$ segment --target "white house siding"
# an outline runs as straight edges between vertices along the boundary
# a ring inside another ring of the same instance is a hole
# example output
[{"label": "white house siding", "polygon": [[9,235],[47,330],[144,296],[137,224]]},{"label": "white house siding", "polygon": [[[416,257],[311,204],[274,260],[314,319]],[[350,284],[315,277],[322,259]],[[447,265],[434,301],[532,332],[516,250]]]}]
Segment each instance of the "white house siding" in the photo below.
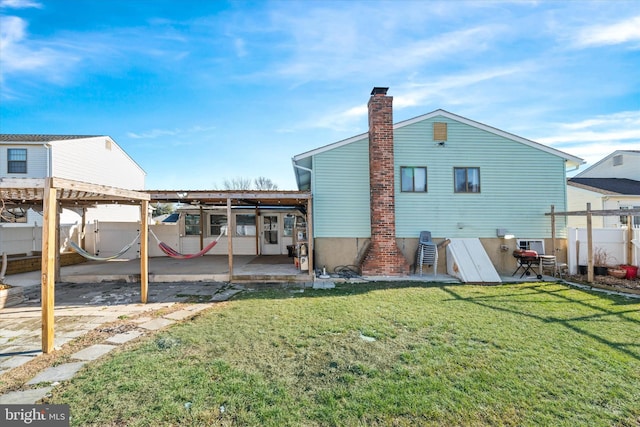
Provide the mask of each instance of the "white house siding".
[{"label": "white house siding", "polygon": [[96,137],[51,142],[53,147],[52,156],[52,175],[57,177],[133,190],[144,190],[144,183],[145,173],[115,142],[108,137]]},{"label": "white house siding", "polygon": [[[42,143],[38,144],[18,144],[2,142],[0,145],[0,177],[5,178],[43,178],[47,176],[47,149]],[[12,148],[27,149],[27,172],[23,174],[8,173],[8,149],[14,149]]]},{"label": "white house siding", "polygon": [[314,237],[370,237],[369,159],[368,150],[368,138],[361,140],[316,155],[313,160],[314,222]]},{"label": "white house siding", "polygon": [[[628,151],[618,150],[582,172],[576,175],[576,177],[585,178],[625,178],[640,181],[640,151]],[[621,155],[622,163],[614,166],[614,158]]]},{"label": "white house siding", "polygon": [[[591,210],[600,210],[605,209],[603,205],[603,194],[569,185],[567,186],[568,198],[568,211],[585,211],[587,203],[591,203]],[[576,228],[586,228],[587,224],[586,216],[569,216],[567,222],[569,227]],[[602,216],[592,216],[592,227],[597,228],[602,228],[604,224]]]},{"label": "white house siding", "polygon": [[[396,231],[398,237],[416,237],[421,230],[430,230],[435,237],[496,237],[496,228],[503,228],[518,237],[534,237],[539,238],[551,236],[550,218],[544,215],[553,203],[557,211],[566,210],[565,169],[564,159],[529,146],[444,117],[436,117],[405,126],[395,131]],[[428,191],[424,193],[400,193],[400,166],[426,166]],[[480,167],[481,193],[454,194],[453,168],[457,167]],[[448,126],[448,139],[444,146],[439,146],[432,138],[432,122],[446,122]],[[565,218],[556,218],[558,237],[564,236]]]}]

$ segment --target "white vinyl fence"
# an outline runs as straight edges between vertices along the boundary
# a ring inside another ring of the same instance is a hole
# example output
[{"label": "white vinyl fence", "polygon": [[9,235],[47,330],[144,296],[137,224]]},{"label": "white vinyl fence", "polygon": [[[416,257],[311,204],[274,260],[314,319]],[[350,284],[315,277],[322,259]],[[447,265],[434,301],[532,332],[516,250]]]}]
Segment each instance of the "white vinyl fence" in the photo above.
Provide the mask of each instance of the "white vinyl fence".
[{"label": "white vinyl fence", "polygon": [[[33,226],[0,226],[0,254],[5,253],[8,255],[31,255],[35,252],[41,252],[42,248],[42,227],[37,225]],[[72,233],[73,225],[61,225],[60,241],[61,245],[61,249],[65,247],[65,236],[69,236]]]},{"label": "white vinyl fence", "polygon": [[[631,259],[627,259],[627,250],[629,242],[629,230],[620,228],[600,228],[596,229],[592,229],[592,245],[594,254],[598,251],[607,253],[607,263],[613,266],[621,264],[640,265],[640,229],[634,228],[632,234],[631,242],[633,246]],[[570,274],[576,274],[578,269],[578,265],[587,265],[588,261],[587,232],[587,228],[568,228],[568,266]]]},{"label": "white vinyl fence", "polygon": [[[87,225],[85,233],[85,250],[93,255],[100,257],[107,257],[112,256],[118,253],[138,237],[134,245],[118,259],[129,259],[140,258],[140,242],[139,238],[140,224],[129,222],[102,222],[96,221]],[[149,227],[157,237],[157,238],[173,247],[177,250],[181,250],[178,246],[179,237],[177,225],[170,225],[156,224]],[[149,232],[148,247],[149,257],[167,256],[159,249],[157,240]]]},{"label": "white vinyl fence", "polygon": [[[102,258],[110,257],[117,254],[133,241],[136,242],[118,259],[134,259],[140,257],[139,222],[102,222],[96,221],[86,225],[85,233],[85,244],[84,248],[90,255]],[[42,226],[12,226],[6,227],[0,226],[0,254],[14,255],[23,254],[29,255],[42,250]],[[180,252],[180,239],[177,225],[154,224],[150,226],[156,237]],[[70,239],[81,247],[80,228],[78,224],[61,225],[60,236],[60,251],[73,251],[69,244]],[[149,257],[167,256],[159,249],[157,239],[150,234],[148,243]]]}]

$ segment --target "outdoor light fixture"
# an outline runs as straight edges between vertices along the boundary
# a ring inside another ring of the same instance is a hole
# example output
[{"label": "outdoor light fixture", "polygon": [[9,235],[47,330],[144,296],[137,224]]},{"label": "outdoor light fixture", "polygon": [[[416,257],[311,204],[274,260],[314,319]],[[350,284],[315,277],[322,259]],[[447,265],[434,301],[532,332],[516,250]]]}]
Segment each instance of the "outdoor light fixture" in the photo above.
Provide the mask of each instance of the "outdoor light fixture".
[{"label": "outdoor light fixture", "polygon": [[509,234],[507,230],[504,228],[498,228],[496,231],[497,237],[507,239],[513,239],[515,236],[513,234]]}]

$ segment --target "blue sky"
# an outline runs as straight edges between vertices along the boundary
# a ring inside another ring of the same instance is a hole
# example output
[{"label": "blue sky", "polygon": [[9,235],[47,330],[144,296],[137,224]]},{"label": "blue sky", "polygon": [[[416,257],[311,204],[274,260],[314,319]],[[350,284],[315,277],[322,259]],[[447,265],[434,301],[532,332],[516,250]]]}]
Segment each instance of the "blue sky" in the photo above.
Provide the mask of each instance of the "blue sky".
[{"label": "blue sky", "polygon": [[366,103],[373,86],[386,86],[394,99],[394,121],[406,120],[440,108],[582,157],[591,164],[617,149],[640,149],[640,0],[582,1],[247,1],[233,2],[198,0],[0,0],[0,133],[98,134],[111,136],[147,172],[146,189],[219,189],[226,178],[267,176],[282,189],[296,189],[290,157],[367,131]]}]

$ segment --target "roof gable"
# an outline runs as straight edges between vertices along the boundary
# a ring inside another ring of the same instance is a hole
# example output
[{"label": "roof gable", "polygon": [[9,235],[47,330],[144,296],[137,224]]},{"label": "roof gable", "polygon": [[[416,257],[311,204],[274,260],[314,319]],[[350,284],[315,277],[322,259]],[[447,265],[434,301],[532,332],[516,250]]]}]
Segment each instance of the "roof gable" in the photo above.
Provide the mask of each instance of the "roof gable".
[{"label": "roof gable", "polygon": [[[615,173],[612,168],[615,166],[614,159],[617,156],[628,156],[633,158],[637,158],[640,163],[640,150],[616,150],[574,176],[577,177],[584,177],[597,178],[600,173],[602,178],[608,177],[612,177],[612,175],[619,175]],[[632,174],[631,178],[635,178],[637,174]],[[637,171],[638,167],[634,167],[633,170]],[[623,178],[620,175],[619,178]]]},{"label": "roof gable", "polygon": [[[585,163],[583,159],[544,145],[501,130],[446,111],[447,110],[439,109],[432,112],[394,124],[394,130],[400,129],[418,122],[431,119],[437,117],[445,117],[490,133],[543,151],[563,158],[569,164],[576,167]],[[368,132],[367,132],[297,155],[293,157],[294,164],[299,161],[327,151],[335,149],[348,144],[368,138]]]}]

